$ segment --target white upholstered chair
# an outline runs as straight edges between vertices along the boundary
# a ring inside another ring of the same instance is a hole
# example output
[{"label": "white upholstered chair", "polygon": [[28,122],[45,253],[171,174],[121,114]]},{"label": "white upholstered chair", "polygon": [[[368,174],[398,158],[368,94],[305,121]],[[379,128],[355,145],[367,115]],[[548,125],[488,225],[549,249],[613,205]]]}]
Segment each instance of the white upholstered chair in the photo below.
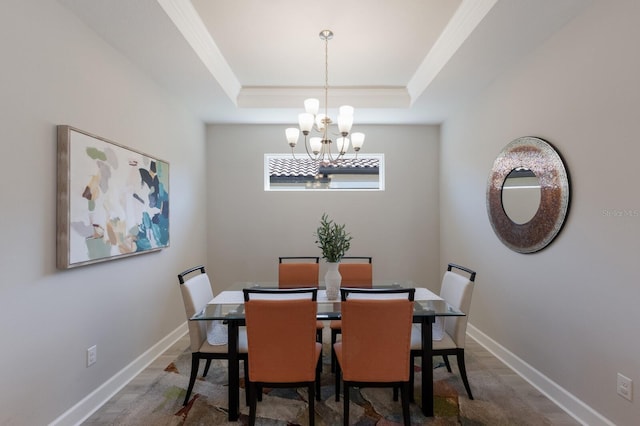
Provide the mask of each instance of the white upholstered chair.
[{"label": "white upholstered chair", "polygon": [[[455,355],[462,380],[470,400],[473,398],[467,376],[464,356],[465,338],[471,300],[476,273],[470,269],[454,264],[449,264],[443,277],[440,296],[453,307],[465,313],[465,316],[451,316],[445,317],[443,335],[441,340],[433,340],[433,356],[442,356],[448,371],[452,371],[447,355]],[[419,356],[422,348],[420,325],[414,325],[412,332],[411,359],[413,365],[415,356]],[[468,274],[468,277],[453,271],[453,269]],[[413,369],[411,369],[411,382],[413,385]]]},{"label": "white upholstered chair", "polygon": [[[191,345],[192,361],[189,384],[183,404],[187,405],[194,386],[199,368],[200,360],[207,359],[203,375],[204,378],[209,370],[212,359],[228,359],[228,345],[216,340],[211,344],[207,339],[207,326],[211,322],[203,321],[188,321],[188,326]],[[183,299],[187,320],[200,311],[213,299],[213,294],[211,284],[203,266],[196,266],[178,274],[178,278]],[[247,347],[246,328],[241,326],[238,341],[239,356],[245,363],[245,379],[247,375],[246,363],[247,357]],[[185,280],[187,275],[197,271],[201,272]]]}]

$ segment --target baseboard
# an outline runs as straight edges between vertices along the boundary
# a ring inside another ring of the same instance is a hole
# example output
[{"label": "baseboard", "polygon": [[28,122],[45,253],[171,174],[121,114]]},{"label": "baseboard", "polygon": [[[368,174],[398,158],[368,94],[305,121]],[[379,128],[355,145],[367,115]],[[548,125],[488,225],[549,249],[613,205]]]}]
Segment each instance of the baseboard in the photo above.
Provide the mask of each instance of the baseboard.
[{"label": "baseboard", "polygon": [[52,422],[51,421],[50,426],[56,426],[79,425],[95,412],[106,402],[110,399],[128,383],[175,343],[188,332],[187,323],[185,322],[166,336],[161,340],[120,371]]},{"label": "baseboard", "polygon": [[603,416],[533,367],[472,325],[468,323],[467,330],[467,335],[473,339],[505,364],[577,421],[583,424],[594,426],[600,425],[607,426],[615,426],[615,424]]}]

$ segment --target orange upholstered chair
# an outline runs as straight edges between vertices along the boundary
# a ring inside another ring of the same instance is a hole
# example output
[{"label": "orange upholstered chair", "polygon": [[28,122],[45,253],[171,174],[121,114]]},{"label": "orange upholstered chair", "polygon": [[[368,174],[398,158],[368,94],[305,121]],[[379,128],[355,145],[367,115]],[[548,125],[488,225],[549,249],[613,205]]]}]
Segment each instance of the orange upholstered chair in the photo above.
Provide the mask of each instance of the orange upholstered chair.
[{"label": "orange upholstered chair", "polygon": [[279,257],[278,282],[278,287],[283,288],[318,287],[319,281],[319,257]]},{"label": "orange upholstered chair", "polygon": [[339,271],[342,277],[341,286],[345,287],[360,288],[368,288],[372,287],[373,278],[372,269],[372,257],[343,257],[339,265]]},{"label": "orange upholstered chair", "polygon": [[[319,257],[302,257],[292,256],[290,257],[279,257],[278,287],[282,289],[291,288],[306,288],[319,286]],[[322,344],[322,339],[324,324],[322,321],[317,321],[316,340]]]},{"label": "orange upholstered chair", "polygon": [[268,290],[262,289],[244,289],[249,367],[248,384],[250,415],[248,424],[255,425],[258,394],[263,386],[274,387],[299,387],[304,386],[308,387],[309,424],[314,426],[314,399],[320,396],[320,365],[321,344],[316,341],[317,289]]},{"label": "orange upholstered chair", "polygon": [[[343,257],[339,265],[339,271],[342,277],[341,284],[342,287],[358,288],[371,288],[373,284],[372,263],[372,257]],[[337,335],[341,333],[341,320],[333,320],[330,322],[331,336],[331,348],[337,340]],[[331,360],[331,371],[335,372],[335,354],[332,349]]]},{"label": "orange upholstered chair", "polygon": [[[342,340],[334,345],[337,361],[336,370],[336,399],[339,399],[340,385],[340,376],[343,382],[344,414],[344,425],[349,425],[349,389],[354,386],[361,387],[389,387],[401,389],[402,411],[405,425],[410,425],[409,405],[410,393],[410,351],[413,314],[413,296],[416,289],[371,290],[343,289],[341,291],[343,301],[341,305],[342,327]],[[357,297],[351,297],[361,292]]]}]

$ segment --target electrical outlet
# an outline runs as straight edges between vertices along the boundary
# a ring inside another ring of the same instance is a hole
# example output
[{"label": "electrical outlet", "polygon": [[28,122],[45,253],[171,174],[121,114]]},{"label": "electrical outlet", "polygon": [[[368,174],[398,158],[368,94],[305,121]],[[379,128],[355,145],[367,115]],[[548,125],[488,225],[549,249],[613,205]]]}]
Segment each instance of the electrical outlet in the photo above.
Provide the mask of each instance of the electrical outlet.
[{"label": "electrical outlet", "polygon": [[629,378],[619,373],[618,372],[617,379],[617,394],[621,396],[630,401],[632,400],[633,393],[632,380]]},{"label": "electrical outlet", "polygon": [[88,367],[96,363],[97,359],[97,347],[98,346],[94,345],[93,346],[87,349],[87,367]]}]

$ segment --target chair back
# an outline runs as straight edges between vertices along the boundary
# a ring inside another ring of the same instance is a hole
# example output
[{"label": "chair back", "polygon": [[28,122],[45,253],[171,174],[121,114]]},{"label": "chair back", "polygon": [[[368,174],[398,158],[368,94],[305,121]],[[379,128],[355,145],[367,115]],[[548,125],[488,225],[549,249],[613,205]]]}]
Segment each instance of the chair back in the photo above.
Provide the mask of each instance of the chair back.
[{"label": "chair back", "polygon": [[341,303],[342,337],[342,358],[341,363],[343,379],[347,381],[366,382],[396,382],[409,380],[411,332],[414,302],[409,300],[406,293],[404,299],[367,299],[349,298]]},{"label": "chair back", "polygon": [[[440,295],[445,301],[455,308],[465,313],[465,316],[446,317],[444,321],[444,328],[446,332],[454,341],[458,348],[464,348],[465,344],[466,331],[475,277],[476,273],[466,268],[460,267],[449,263],[448,269],[444,274],[441,288]],[[452,271],[452,269],[460,269],[469,273],[471,277],[466,277]]]},{"label": "chair back", "polygon": [[319,283],[319,257],[279,257],[278,284],[280,288],[318,287]]},{"label": "chair back", "polygon": [[317,301],[317,296],[318,288],[298,288],[286,289],[262,288],[256,287],[254,288],[247,288],[243,289],[244,301],[246,302],[250,300],[281,300],[304,299],[308,299],[313,301]]},{"label": "chair back", "polygon": [[349,299],[378,299],[382,300],[399,299],[405,299],[410,301],[414,301],[415,293],[415,288],[341,288],[341,301],[345,301]]},{"label": "chair back", "polygon": [[343,257],[339,265],[339,271],[342,278],[340,285],[355,288],[371,288],[373,283],[372,270],[372,257]]},{"label": "chair back", "polygon": [[[246,324],[248,344],[249,370],[249,380],[255,382],[280,383],[314,382],[319,350],[316,343],[316,325],[317,303],[315,299],[318,289],[306,289],[307,299],[282,299],[281,297],[287,294],[285,289],[279,292],[266,292],[247,289],[245,296],[248,300],[245,304]],[[299,298],[302,292],[288,294],[296,294]],[[274,297],[268,300],[267,296]],[[260,297],[255,300],[253,296]]]},{"label": "chair back", "polygon": [[[192,353],[199,351],[206,337],[206,321],[189,321],[190,318],[205,307],[207,303],[213,299],[213,294],[211,284],[203,266],[197,266],[178,274],[179,281],[187,319]],[[185,280],[185,276],[195,271],[200,271],[200,274],[191,277]]]}]

